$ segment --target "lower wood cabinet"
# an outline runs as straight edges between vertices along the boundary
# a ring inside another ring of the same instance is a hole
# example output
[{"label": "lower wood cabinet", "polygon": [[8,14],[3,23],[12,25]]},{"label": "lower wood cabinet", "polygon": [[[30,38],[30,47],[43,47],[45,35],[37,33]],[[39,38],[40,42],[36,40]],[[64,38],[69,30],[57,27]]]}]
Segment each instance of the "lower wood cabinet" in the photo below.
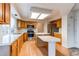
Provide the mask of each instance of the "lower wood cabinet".
[{"label": "lower wood cabinet", "polygon": [[13,56],[17,56],[17,48],[18,50],[17,45],[17,41],[16,41],[12,43],[11,48],[11,55]]},{"label": "lower wood cabinet", "polygon": [[19,55],[21,49],[24,42],[23,41],[23,35],[19,37],[18,42],[18,46],[17,44],[18,50],[17,51]]},{"label": "lower wood cabinet", "polygon": [[58,33],[54,32],[54,37],[61,39],[60,40],[60,42],[56,42],[62,44],[62,35]]},{"label": "lower wood cabinet", "polygon": [[23,39],[24,43],[26,41],[28,41],[28,37],[27,33],[24,33],[23,35]]},{"label": "lower wood cabinet", "polygon": [[24,43],[26,40],[27,42],[27,38],[28,38],[25,32],[24,34],[20,36],[20,37],[16,39],[17,40],[13,42],[11,46],[11,50],[10,53],[11,51],[11,56],[18,56]]}]

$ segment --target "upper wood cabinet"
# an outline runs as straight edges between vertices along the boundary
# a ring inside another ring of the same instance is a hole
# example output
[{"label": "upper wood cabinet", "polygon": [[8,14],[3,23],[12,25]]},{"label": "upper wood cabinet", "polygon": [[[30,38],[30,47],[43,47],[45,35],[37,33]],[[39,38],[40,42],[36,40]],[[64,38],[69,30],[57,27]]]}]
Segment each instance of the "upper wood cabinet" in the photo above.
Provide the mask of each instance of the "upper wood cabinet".
[{"label": "upper wood cabinet", "polygon": [[31,21],[23,21],[18,19],[17,22],[18,29],[26,29],[27,27],[27,25],[34,25],[35,29],[37,25],[37,22]]},{"label": "upper wood cabinet", "polygon": [[6,3],[0,3],[0,24],[9,24],[10,22],[10,4]]},{"label": "upper wood cabinet", "polygon": [[21,24],[21,28],[25,28],[25,21],[22,21]]},{"label": "upper wood cabinet", "polygon": [[21,29],[27,28],[27,23],[25,21],[19,20],[18,19],[17,24],[18,28]]},{"label": "upper wood cabinet", "polygon": [[57,20],[57,27],[60,28],[61,28],[61,19]]},{"label": "upper wood cabinet", "polygon": [[27,28],[27,23],[25,21],[25,28]]},{"label": "upper wood cabinet", "polygon": [[20,24],[21,24],[20,20],[18,20],[17,23],[18,28],[20,28]]},{"label": "upper wood cabinet", "polygon": [[3,6],[0,2],[0,23],[4,22],[3,17],[3,13],[4,15],[3,10]]},{"label": "upper wood cabinet", "polygon": [[10,4],[5,4],[5,23],[8,23],[6,24],[10,23]]}]

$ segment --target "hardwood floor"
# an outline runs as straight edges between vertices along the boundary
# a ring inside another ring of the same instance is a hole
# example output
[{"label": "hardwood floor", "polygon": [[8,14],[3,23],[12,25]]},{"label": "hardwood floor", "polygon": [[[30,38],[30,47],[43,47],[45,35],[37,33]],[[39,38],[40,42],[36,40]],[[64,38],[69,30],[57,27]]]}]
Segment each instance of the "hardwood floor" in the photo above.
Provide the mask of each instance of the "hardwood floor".
[{"label": "hardwood floor", "polygon": [[59,56],[69,56],[70,55],[69,50],[68,48],[63,47],[60,43],[56,43],[56,55]]},{"label": "hardwood floor", "polygon": [[35,40],[33,40],[25,42],[21,50],[21,51],[18,56],[46,56],[47,54],[47,50],[43,47],[37,47],[36,42]]},{"label": "hardwood floor", "polygon": [[[42,46],[37,46],[36,41],[34,40],[28,40],[30,41],[26,41],[22,47],[20,52],[18,56],[48,56],[48,48],[43,46],[41,47]],[[56,44],[56,56],[68,56],[69,54],[69,50],[68,49],[64,47],[59,44]]]}]

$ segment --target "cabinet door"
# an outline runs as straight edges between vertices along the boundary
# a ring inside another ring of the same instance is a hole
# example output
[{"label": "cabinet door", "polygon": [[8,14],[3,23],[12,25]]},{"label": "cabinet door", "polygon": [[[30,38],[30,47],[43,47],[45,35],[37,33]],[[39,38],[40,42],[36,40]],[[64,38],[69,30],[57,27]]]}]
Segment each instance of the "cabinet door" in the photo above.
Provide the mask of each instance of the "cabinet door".
[{"label": "cabinet door", "polygon": [[5,4],[5,21],[4,19],[5,23],[9,24],[7,23],[10,23],[10,4],[6,3]]},{"label": "cabinet door", "polygon": [[25,28],[25,22],[23,21],[21,21],[21,28]]},{"label": "cabinet door", "polygon": [[18,39],[18,56],[20,52],[23,44],[23,36],[20,36]]},{"label": "cabinet door", "polygon": [[20,29],[21,25],[21,21],[19,19],[17,22],[18,29]]},{"label": "cabinet door", "polygon": [[27,33],[24,33],[23,36],[23,42],[27,41],[28,39]]},{"label": "cabinet door", "polygon": [[12,50],[11,53],[12,56],[17,56],[17,41],[13,42],[13,43],[11,47]]},{"label": "cabinet door", "polygon": [[3,23],[4,21],[4,4],[1,4],[0,2],[0,23]]},{"label": "cabinet door", "polygon": [[19,30],[20,28],[21,30],[24,26],[23,25],[23,21],[19,20],[17,22]]},{"label": "cabinet door", "polygon": [[0,2],[0,24],[6,24],[10,23],[10,4],[6,3],[2,3],[2,5]]},{"label": "cabinet door", "polygon": [[23,21],[23,22],[22,25],[23,23],[23,28],[25,28],[25,21]]},{"label": "cabinet door", "polygon": [[22,22],[20,24],[22,30],[23,27],[23,21],[19,21]]},{"label": "cabinet door", "polygon": [[27,28],[27,22],[25,22],[25,28]]},{"label": "cabinet door", "polygon": [[57,27],[60,28],[61,28],[61,19],[57,21]]}]

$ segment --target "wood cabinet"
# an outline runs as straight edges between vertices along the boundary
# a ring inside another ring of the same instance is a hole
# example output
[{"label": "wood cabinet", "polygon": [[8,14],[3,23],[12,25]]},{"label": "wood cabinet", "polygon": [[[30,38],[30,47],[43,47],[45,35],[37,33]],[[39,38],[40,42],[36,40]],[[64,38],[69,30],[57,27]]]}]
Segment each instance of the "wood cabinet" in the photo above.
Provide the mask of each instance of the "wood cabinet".
[{"label": "wood cabinet", "polygon": [[10,4],[8,3],[0,3],[0,24],[9,24],[10,22]]},{"label": "wood cabinet", "polygon": [[19,20],[18,18],[17,23],[18,29],[23,29],[27,28],[27,25],[34,25],[35,29],[37,26],[37,22],[31,21],[27,21]]},{"label": "wood cabinet", "polygon": [[5,23],[8,23],[6,24],[10,23],[10,4],[5,4]]},{"label": "wood cabinet", "polygon": [[12,43],[11,48],[11,55],[13,56],[17,56],[17,48],[18,50],[17,45],[18,42],[16,41]]},{"label": "wood cabinet", "polygon": [[61,18],[56,20],[55,20],[48,23],[48,32],[53,36],[54,36],[54,32],[59,32],[62,26]]},{"label": "wood cabinet", "polygon": [[62,42],[62,35],[59,33],[54,32],[54,37],[61,39],[60,40],[60,42],[57,42],[61,44]]},{"label": "wood cabinet", "polygon": [[57,28],[61,28],[62,22],[61,23],[61,18],[50,22],[51,25]]},{"label": "wood cabinet", "polygon": [[27,28],[27,23],[25,21],[19,20],[17,22],[18,29],[22,29]]},{"label": "wood cabinet", "polygon": [[21,21],[19,19],[17,22],[18,29],[22,28],[21,27]]},{"label": "wood cabinet", "polygon": [[57,27],[60,28],[61,28],[61,19],[57,20]]},{"label": "wood cabinet", "polygon": [[25,28],[27,28],[27,23],[25,21]]},{"label": "wood cabinet", "polygon": [[18,50],[17,53],[18,51],[18,55],[20,51],[24,42],[23,41],[23,35],[19,37],[18,40],[18,44],[17,48],[18,46]]},{"label": "wood cabinet", "polygon": [[22,47],[23,43],[23,41],[22,36],[17,39],[16,40],[16,41],[12,43],[11,48],[11,56],[17,56],[19,53]]},{"label": "wood cabinet", "polygon": [[20,20],[18,20],[17,23],[18,30],[20,28],[20,24],[21,24]]},{"label": "wood cabinet", "polygon": [[3,6],[5,6],[0,3],[0,23],[4,22],[3,17],[4,12],[3,11]]},{"label": "wood cabinet", "polygon": [[22,21],[21,24],[21,28],[25,28],[25,21]]},{"label": "wood cabinet", "polygon": [[20,26],[22,29],[24,26],[24,22],[22,20]]},{"label": "wood cabinet", "polygon": [[24,34],[20,36],[20,37],[16,39],[17,40],[13,42],[11,46],[11,56],[18,56],[24,43],[24,42],[28,40],[27,34],[25,32]]},{"label": "wood cabinet", "polygon": [[27,33],[24,33],[23,36],[23,40],[24,42],[28,41],[28,37]]}]

